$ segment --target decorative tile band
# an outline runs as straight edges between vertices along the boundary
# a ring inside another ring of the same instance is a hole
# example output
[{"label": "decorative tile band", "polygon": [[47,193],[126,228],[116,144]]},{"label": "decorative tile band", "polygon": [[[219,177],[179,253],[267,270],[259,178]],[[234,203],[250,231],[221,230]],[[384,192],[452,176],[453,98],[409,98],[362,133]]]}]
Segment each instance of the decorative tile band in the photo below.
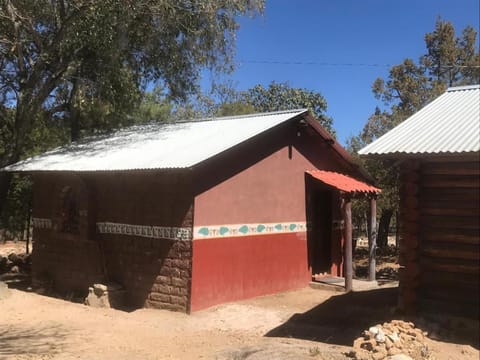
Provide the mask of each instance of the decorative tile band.
[{"label": "decorative tile band", "polygon": [[306,222],[283,222],[281,223],[266,223],[244,224],[222,225],[211,225],[194,227],[194,239],[210,238],[229,237],[250,236],[257,235],[285,233],[306,232]]},{"label": "decorative tile band", "polygon": [[43,229],[51,229],[52,227],[52,221],[51,219],[43,218],[37,218],[33,217],[32,220],[32,224],[34,228]]},{"label": "decorative tile band", "polygon": [[96,223],[98,232],[102,234],[111,234],[137,236],[160,239],[164,239],[188,241],[192,239],[191,228],[163,227],[157,226],[139,225],[125,224],[109,222],[100,222]]}]

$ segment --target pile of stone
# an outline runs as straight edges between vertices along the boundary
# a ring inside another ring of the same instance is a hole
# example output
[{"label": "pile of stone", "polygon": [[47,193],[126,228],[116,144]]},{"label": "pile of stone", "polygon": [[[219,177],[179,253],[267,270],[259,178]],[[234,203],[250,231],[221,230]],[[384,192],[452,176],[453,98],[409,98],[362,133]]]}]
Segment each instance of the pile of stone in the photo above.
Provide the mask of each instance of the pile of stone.
[{"label": "pile of stone", "polygon": [[7,257],[0,255],[0,274],[11,273],[15,274],[22,273],[29,273],[31,268],[31,258],[30,254],[19,254],[11,253]]},{"label": "pile of stone", "polygon": [[353,358],[359,360],[378,360],[382,359],[397,360],[410,360],[431,359],[431,354],[425,341],[427,333],[416,327],[413,323],[400,320],[393,320],[382,325],[371,326],[368,330],[364,331],[360,337],[354,340],[353,346],[353,350],[349,355]]}]

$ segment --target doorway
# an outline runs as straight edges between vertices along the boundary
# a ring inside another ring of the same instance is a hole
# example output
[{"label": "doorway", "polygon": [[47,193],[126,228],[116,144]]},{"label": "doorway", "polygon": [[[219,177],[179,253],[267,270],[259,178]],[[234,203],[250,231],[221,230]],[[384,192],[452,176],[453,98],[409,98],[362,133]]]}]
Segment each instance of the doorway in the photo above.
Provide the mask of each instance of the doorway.
[{"label": "doorway", "polygon": [[308,225],[307,234],[307,242],[309,261],[309,265],[313,275],[322,274],[331,274],[332,264],[332,191],[321,186],[318,182],[312,181],[307,181],[307,221]]}]

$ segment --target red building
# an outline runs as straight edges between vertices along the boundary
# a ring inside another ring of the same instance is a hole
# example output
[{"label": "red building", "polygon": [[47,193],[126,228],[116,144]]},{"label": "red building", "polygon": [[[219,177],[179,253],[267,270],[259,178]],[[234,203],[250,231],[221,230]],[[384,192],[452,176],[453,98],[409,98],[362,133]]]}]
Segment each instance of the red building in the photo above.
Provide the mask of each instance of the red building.
[{"label": "red building", "polygon": [[[5,170],[33,174],[34,184],[33,222],[34,226],[33,278],[36,283],[50,284],[60,291],[86,292],[93,283],[115,282],[125,287],[130,305],[163,308],[188,312],[225,302],[306,286],[315,274],[322,273],[343,276],[343,235],[342,194],[375,193],[376,189],[364,183],[368,178],[352,161],[348,154],[319,124],[307,110],[297,110],[182,123],[142,126],[119,131],[110,137],[95,138],[55,150],[10,166]],[[332,184],[324,177],[347,180],[347,189]]]}]

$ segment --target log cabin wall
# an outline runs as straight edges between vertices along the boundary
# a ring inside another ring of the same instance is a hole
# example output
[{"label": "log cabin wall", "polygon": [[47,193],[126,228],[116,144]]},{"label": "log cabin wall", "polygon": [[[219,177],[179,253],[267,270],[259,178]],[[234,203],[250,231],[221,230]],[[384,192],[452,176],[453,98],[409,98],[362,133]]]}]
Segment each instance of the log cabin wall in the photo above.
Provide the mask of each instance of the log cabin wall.
[{"label": "log cabin wall", "polygon": [[447,313],[452,315],[478,319],[479,313],[479,267],[480,254],[479,247],[480,185],[478,156],[471,158],[458,157],[411,160],[404,164],[402,173],[401,202],[402,236],[401,250],[400,303],[401,307],[408,313],[417,311],[421,313]]}]

